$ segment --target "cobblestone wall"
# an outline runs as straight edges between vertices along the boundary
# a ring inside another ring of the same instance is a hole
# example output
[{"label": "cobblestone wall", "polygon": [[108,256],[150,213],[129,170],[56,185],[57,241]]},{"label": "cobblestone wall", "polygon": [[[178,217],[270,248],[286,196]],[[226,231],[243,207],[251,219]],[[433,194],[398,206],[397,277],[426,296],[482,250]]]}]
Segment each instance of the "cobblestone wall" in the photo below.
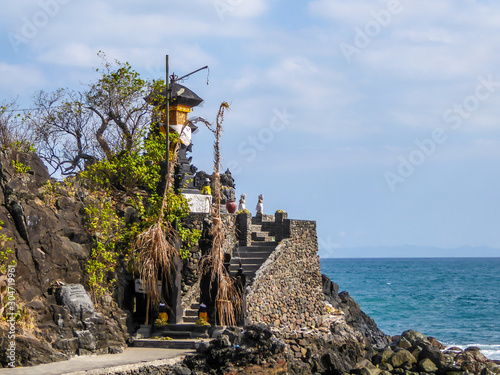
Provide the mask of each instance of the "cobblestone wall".
[{"label": "cobblestone wall", "polygon": [[271,326],[285,330],[296,330],[302,328],[316,327],[321,324],[321,315],[325,315],[323,300],[322,283],[317,244],[316,223],[312,221],[289,220],[285,220],[291,238],[284,239],[259,270],[253,284],[249,287],[247,295],[247,318],[250,323],[256,323],[263,322]]}]

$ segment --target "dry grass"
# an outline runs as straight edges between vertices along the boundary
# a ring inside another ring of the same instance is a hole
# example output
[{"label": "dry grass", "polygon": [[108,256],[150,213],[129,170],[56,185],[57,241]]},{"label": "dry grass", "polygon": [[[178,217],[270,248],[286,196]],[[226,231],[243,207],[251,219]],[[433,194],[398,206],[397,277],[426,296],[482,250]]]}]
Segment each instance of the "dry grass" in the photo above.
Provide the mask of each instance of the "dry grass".
[{"label": "dry grass", "polygon": [[161,299],[161,293],[158,287],[158,280],[170,280],[172,272],[172,265],[174,257],[179,253],[174,244],[175,238],[173,229],[169,223],[164,224],[158,220],[157,222],[139,235],[135,242],[134,247],[138,254],[135,261],[136,267],[141,279],[142,285],[150,300],[154,304],[158,304]]}]

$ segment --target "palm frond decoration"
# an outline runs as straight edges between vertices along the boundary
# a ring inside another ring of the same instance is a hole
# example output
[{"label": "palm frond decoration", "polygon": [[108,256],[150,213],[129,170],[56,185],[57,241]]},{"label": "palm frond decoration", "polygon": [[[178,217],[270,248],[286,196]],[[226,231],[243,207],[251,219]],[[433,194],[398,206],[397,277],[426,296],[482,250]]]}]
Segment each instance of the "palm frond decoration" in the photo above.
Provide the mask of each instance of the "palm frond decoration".
[{"label": "palm frond decoration", "polygon": [[230,107],[226,101],[220,104],[215,127],[209,122],[201,117],[196,120],[204,123],[211,132],[215,135],[214,148],[214,165],[212,179],[214,200],[212,212],[212,228],[213,244],[210,254],[203,259],[200,264],[200,280],[203,275],[211,273],[211,287],[214,283],[217,287],[216,306],[219,324],[224,325],[236,325],[236,316],[241,312],[242,304],[242,300],[235,286],[234,281],[230,276],[224,266],[224,253],[223,246],[225,235],[220,213],[221,195],[220,172],[220,138],[223,129],[222,124],[224,120],[224,111]]},{"label": "palm frond decoration", "polygon": [[158,286],[159,280],[171,281],[172,272],[172,268],[174,257],[180,256],[178,248],[175,246],[177,239],[175,230],[169,220],[164,220],[166,209],[168,212],[168,192],[172,184],[174,168],[177,162],[178,151],[180,146],[180,138],[174,146],[172,159],[169,165],[159,214],[156,222],[137,236],[132,248],[132,254],[137,253],[134,264],[139,274],[143,288],[147,295],[146,320],[145,324],[147,325],[149,320],[149,308],[151,304],[157,305],[161,300],[161,291]]}]

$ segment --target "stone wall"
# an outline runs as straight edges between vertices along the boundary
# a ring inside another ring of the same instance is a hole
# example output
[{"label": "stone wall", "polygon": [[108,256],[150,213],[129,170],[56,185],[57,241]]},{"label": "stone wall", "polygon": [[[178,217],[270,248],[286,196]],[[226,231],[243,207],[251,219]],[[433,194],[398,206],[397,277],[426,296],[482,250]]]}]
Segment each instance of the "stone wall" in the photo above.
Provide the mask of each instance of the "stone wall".
[{"label": "stone wall", "polygon": [[321,316],[325,315],[324,298],[322,290],[322,281],[319,260],[317,253],[318,248],[317,244],[316,223],[312,221],[291,220],[287,219],[283,221],[290,237],[282,241],[259,270],[256,275],[254,282],[247,290],[247,318],[250,323],[264,322],[272,327],[288,330],[294,330],[319,326],[321,322]]}]

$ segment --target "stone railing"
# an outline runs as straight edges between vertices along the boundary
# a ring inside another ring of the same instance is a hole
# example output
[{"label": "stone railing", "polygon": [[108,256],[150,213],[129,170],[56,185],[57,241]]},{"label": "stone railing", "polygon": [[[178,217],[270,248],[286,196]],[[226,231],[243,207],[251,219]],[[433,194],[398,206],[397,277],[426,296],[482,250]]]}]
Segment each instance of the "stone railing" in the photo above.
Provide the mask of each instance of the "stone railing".
[{"label": "stone railing", "polygon": [[293,330],[318,326],[320,322],[320,316],[325,314],[323,300],[322,283],[317,244],[316,225],[315,221],[307,221],[283,219],[281,223],[273,223],[276,238],[290,236],[281,241],[275,250],[257,272],[254,282],[247,290],[247,323],[254,323],[263,322],[271,326],[285,330]]},{"label": "stone railing", "polygon": [[[278,211],[273,215],[267,215],[257,214],[254,219],[256,224],[262,225],[262,231],[270,232],[270,236],[273,236],[277,242],[281,241],[282,239],[291,237],[291,228],[290,226],[292,221],[287,218],[287,213],[283,211]],[[250,213],[242,213],[237,215],[236,220],[236,231],[240,246],[250,246],[251,242],[251,231],[252,217]]]}]

